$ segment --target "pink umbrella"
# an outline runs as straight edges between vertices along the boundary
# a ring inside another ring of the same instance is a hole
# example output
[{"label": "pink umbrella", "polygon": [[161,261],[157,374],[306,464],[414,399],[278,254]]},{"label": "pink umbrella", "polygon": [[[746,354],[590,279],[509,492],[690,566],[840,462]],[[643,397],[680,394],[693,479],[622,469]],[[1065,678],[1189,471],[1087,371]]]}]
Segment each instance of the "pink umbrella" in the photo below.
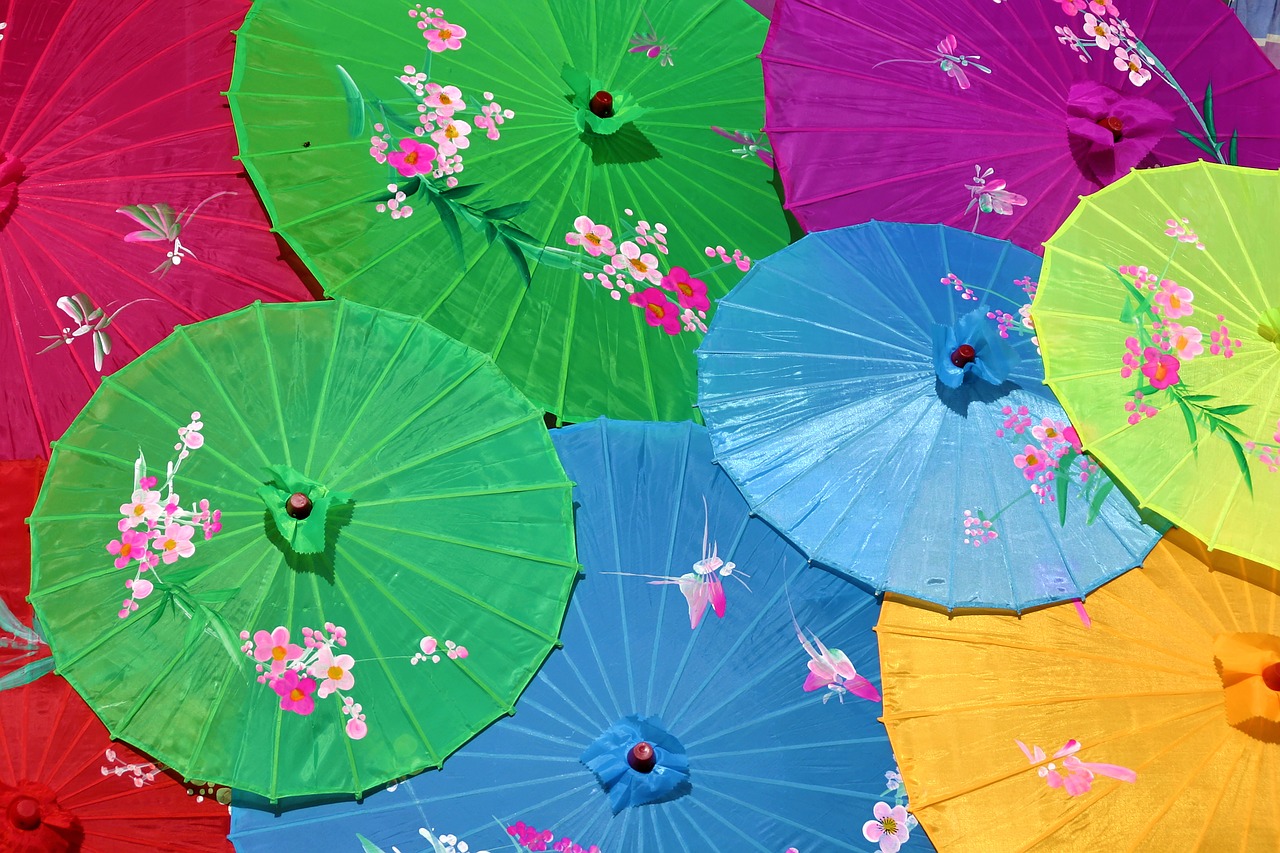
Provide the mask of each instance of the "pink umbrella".
[{"label": "pink umbrella", "polygon": [[250,7],[249,0],[0,0],[0,219],[0,447],[0,459],[48,456],[50,440],[60,435],[106,374],[123,365],[181,324],[188,324],[260,301],[295,301],[311,298],[307,288],[284,260],[250,184],[235,161],[236,139],[223,92],[230,80],[234,46],[232,32]]},{"label": "pink umbrella", "polygon": [[1131,170],[1203,159],[1266,168],[1280,168],[1280,78],[1231,10],[1219,0],[902,0],[891,5],[860,0],[779,0],[764,51],[767,129],[785,187],[788,207],[807,230],[822,230],[878,219],[947,224],[1006,239],[1037,252],[1082,196],[1109,184]]}]

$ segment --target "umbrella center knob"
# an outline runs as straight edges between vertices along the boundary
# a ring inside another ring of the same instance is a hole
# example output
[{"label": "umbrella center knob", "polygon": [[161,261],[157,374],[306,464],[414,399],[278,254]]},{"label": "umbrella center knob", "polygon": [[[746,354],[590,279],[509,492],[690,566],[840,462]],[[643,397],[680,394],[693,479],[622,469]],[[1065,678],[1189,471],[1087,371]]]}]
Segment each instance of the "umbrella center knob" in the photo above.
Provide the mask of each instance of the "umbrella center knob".
[{"label": "umbrella center knob", "polygon": [[633,746],[626,757],[630,767],[640,773],[650,773],[656,765],[656,757],[653,746],[649,742],[641,741]]},{"label": "umbrella center knob", "polygon": [[41,824],[41,815],[39,801],[29,796],[18,796],[11,801],[7,810],[7,815],[11,823],[20,829],[29,831],[37,829]]},{"label": "umbrella center knob", "polygon": [[1273,663],[1263,669],[1261,674],[1264,682],[1268,688],[1274,691],[1280,692],[1280,663]]},{"label": "umbrella center knob", "polygon": [[589,103],[589,108],[592,113],[601,118],[609,118],[614,115],[613,104],[613,96],[608,91],[600,90],[593,95]]},{"label": "umbrella center knob", "polygon": [[1097,124],[1105,129],[1110,130],[1113,136],[1113,141],[1118,142],[1123,139],[1123,124],[1120,117],[1114,116],[1108,116],[1098,120]]},{"label": "umbrella center knob", "polygon": [[958,368],[963,368],[976,360],[976,351],[972,345],[966,344],[962,344],[954,350],[950,357],[951,363]]},{"label": "umbrella center knob", "polygon": [[310,516],[313,508],[313,502],[307,495],[300,492],[296,492],[289,497],[286,503],[286,513],[292,518],[300,520],[304,520]]}]

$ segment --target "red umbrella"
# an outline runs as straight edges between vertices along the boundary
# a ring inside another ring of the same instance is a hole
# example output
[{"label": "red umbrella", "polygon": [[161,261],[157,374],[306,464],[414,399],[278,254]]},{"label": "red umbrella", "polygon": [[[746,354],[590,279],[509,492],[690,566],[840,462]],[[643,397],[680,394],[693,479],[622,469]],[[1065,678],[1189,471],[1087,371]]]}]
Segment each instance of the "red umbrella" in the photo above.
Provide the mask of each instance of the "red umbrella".
[{"label": "red umbrella", "polygon": [[124,853],[128,851],[170,851],[188,853],[233,850],[226,837],[229,830],[229,791],[189,785],[125,745],[112,742],[104,726],[63,678],[47,676],[25,686],[0,692],[0,850],[10,853]]},{"label": "red umbrella", "polygon": [[[26,599],[30,586],[30,566],[29,533],[25,520],[33,509],[47,465],[43,459],[0,461],[0,539],[4,545],[0,549],[0,600],[23,625],[31,625],[32,610]],[[0,660],[0,673],[4,664]]]},{"label": "red umbrella", "polygon": [[251,186],[235,160],[236,138],[222,90],[229,84],[234,48],[232,33],[251,5],[249,0],[0,0],[0,195],[0,405],[0,459],[48,456],[50,440],[60,435],[97,386],[101,377],[126,363],[181,324],[187,324],[261,301],[299,301],[311,296],[284,259]]}]

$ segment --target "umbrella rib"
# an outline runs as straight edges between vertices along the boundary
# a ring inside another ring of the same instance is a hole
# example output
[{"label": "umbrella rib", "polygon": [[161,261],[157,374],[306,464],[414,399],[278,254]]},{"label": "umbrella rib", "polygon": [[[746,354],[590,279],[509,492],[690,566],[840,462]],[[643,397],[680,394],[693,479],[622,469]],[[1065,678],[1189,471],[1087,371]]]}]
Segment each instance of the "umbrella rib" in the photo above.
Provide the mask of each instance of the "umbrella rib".
[{"label": "umbrella rib", "polygon": [[[612,713],[605,707],[596,691],[585,691],[598,709],[603,722],[596,725],[607,728],[621,716],[621,704],[617,699],[612,682],[605,674],[603,678],[604,687],[616,710]],[[604,674],[604,667],[600,659],[599,652],[582,607],[572,606],[573,614],[581,624],[586,638],[585,642],[595,659],[598,669]],[[561,649],[556,657],[569,667],[579,684],[586,684],[587,680],[583,672],[567,649]],[[578,599],[573,599],[572,604],[576,606]]]},{"label": "umbrella rib", "polygon": [[[39,443],[42,448],[50,446],[48,430],[45,424],[39,400],[35,391],[36,385],[32,377],[31,365],[28,360],[28,355],[23,347],[18,346],[18,362],[21,367],[28,396],[31,402],[31,409],[37,431]],[[4,253],[0,253],[0,279],[8,302],[10,323],[16,341],[22,341],[22,332],[18,322],[18,313],[14,299],[14,289],[10,282],[8,266],[4,258]]]},{"label": "umbrella rib", "polygon": [[331,386],[334,367],[338,360],[340,343],[343,339],[344,324],[348,303],[344,300],[337,300],[337,312],[332,335],[332,342],[316,406],[315,423],[318,427],[312,431],[304,464],[304,470],[310,471],[314,458],[317,437],[321,431],[319,427],[325,423],[324,416]]},{"label": "umbrella rib", "polygon": [[[725,299],[719,301],[720,308],[728,306],[747,313],[783,320],[789,320],[805,326],[832,332],[840,336],[863,342],[881,344],[885,350],[896,350],[919,359],[919,352],[911,350],[904,346],[876,339],[849,329],[805,318],[740,303],[730,302]],[[781,280],[795,281],[794,277],[781,271],[774,272]],[[915,362],[904,359],[895,363],[915,366]],[[853,308],[845,303],[841,303],[843,307]]]},{"label": "umbrella rib", "polygon": [[[369,584],[385,597],[395,608],[405,616],[407,621],[420,631],[425,636],[439,636],[442,632],[432,630],[425,625],[380,580],[356,561],[352,560],[352,565],[368,580]],[[513,713],[513,703],[500,697],[472,671],[470,666],[460,659],[455,661],[456,667],[483,691],[505,714]],[[322,607],[318,587],[315,590],[318,609]],[[318,583],[316,577],[312,575],[313,585]]]},{"label": "umbrella rib", "polygon": [[[1232,763],[1230,772],[1225,774],[1219,790],[1217,799],[1212,809],[1206,811],[1205,818],[1193,849],[1198,850],[1203,849],[1202,845],[1218,811],[1221,807],[1228,788],[1237,777],[1237,768],[1245,757],[1247,750],[1244,744],[1236,744],[1240,747],[1236,758]],[[1231,735],[1225,735],[1214,754],[1221,753]],[[1245,821],[1249,819],[1246,812]],[[1205,764],[1209,763],[1207,758]]]},{"label": "umbrella rib", "polygon": [[[420,738],[429,755],[433,766],[439,768],[443,762],[441,757],[433,746],[416,715],[413,707],[399,686],[399,681],[389,668],[376,638],[376,632],[370,631],[368,624],[357,606],[358,597],[353,595],[346,587],[340,574],[334,573],[334,584],[337,592],[346,599],[352,614],[358,622],[367,642],[387,680],[388,685],[399,701],[406,718]],[[351,565],[358,565],[354,560]]]},{"label": "umbrella rib", "polygon": [[[398,467],[383,472],[372,478],[346,488],[354,492],[398,474],[419,467],[422,463],[434,460],[456,451],[476,444],[536,420],[541,425],[543,414],[535,411],[481,433],[471,435],[453,444],[440,448],[429,454],[415,458]],[[484,362],[477,362],[476,369]]]},{"label": "umbrella rib", "polygon": [[[555,643],[557,638],[528,625],[485,601],[476,598],[460,587],[444,580],[423,568],[398,557],[353,534],[348,534],[347,538],[352,539],[380,557],[396,563],[473,605],[546,642]],[[551,562],[533,556],[505,554],[533,561]],[[451,542],[450,544],[467,544],[460,542]],[[395,532],[399,532],[389,528],[383,528]],[[451,540],[439,539],[446,542]],[[493,553],[505,553],[499,551]]]},{"label": "umbrella rib", "polygon": [[[120,154],[141,149],[154,151],[168,143],[217,132],[232,129],[234,124],[230,121],[225,122],[207,127],[194,128],[121,146],[116,146],[91,158],[69,158],[60,163],[39,171],[41,181],[51,183],[56,187],[58,182],[50,176],[64,170],[70,170],[74,173],[83,170],[86,161],[114,158]],[[82,147],[91,136],[77,138],[57,149],[42,155],[37,159],[25,165],[27,174],[35,174],[38,165],[72,148]],[[226,133],[218,133],[218,137],[225,137]]]},{"label": "umbrella rib", "polygon": [[[409,497],[401,497],[376,500],[362,500],[360,505],[364,507],[393,505],[398,506],[410,503],[429,501],[500,495],[522,494],[531,492],[573,489],[573,484],[566,481],[561,482],[542,483],[490,489],[472,490],[459,492],[426,494]],[[104,517],[116,517],[112,514]]]},{"label": "umbrella rib", "polygon": [[[676,543],[675,532],[678,526],[680,515],[680,508],[683,506],[688,484],[693,432],[693,424],[686,420],[683,424],[683,440],[680,444],[678,464],[675,469],[679,472],[679,480],[671,506],[670,528],[672,535],[667,544],[667,553],[663,574],[670,577],[674,566]],[[663,631],[655,632],[645,694],[645,711],[655,706],[656,676],[664,671],[659,662],[662,645]],[[670,596],[661,594],[658,603],[658,611],[654,621],[655,625],[665,625],[665,613]],[[602,422],[602,434],[606,426]],[[678,680],[678,674],[673,680]]]},{"label": "umbrella rib", "polygon": [[[56,51],[47,49],[41,53],[39,58],[24,82],[21,95],[11,103],[18,105],[25,103],[32,89],[33,82],[38,79],[46,61]],[[67,3],[62,16],[45,42],[49,45],[55,44],[67,20],[73,16],[74,3]],[[0,142],[0,150],[17,151],[22,137],[10,144],[11,133],[19,127],[19,123],[11,119]],[[53,103],[53,99],[48,99],[44,104],[41,111],[35,115],[36,120],[43,114],[43,110]],[[32,123],[27,125],[28,130],[34,126],[34,118]],[[74,78],[68,77],[67,82]],[[27,134],[24,130],[23,137]]]},{"label": "umbrella rib", "polygon": [[[759,838],[748,834],[737,824],[728,820],[715,809],[698,799],[687,798],[691,808],[695,808],[739,837],[744,845],[737,850],[744,850],[747,845],[759,853],[775,853],[777,852],[763,845]],[[844,850],[857,850],[846,842],[789,819],[779,814],[768,813],[775,822],[808,831]],[[761,810],[759,804],[749,804],[728,795],[709,786],[703,785],[702,790],[745,808],[751,813],[758,814]],[[709,839],[699,826],[699,832],[708,842],[707,850],[717,850],[717,845]],[[761,779],[753,777],[752,782],[758,783]]]},{"label": "umbrella rib", "polygon": [[[1192,771],[1185,777],[1185,781],[1172,792],[1159,809],[1151,817],[1150,821],[1135,834],[1135,845],[1146,837],[1147,833],[1159,822],[1190,787],[1198,774]],[[1193,729],[1161,749],[1136,769],[1141,769],[1160,757],[1172,751],[1180,744],[1213,722],[1209,720]],[[1201,770],[1229,738],[1230,733],[1221,740],[1218,747],[1208,753],[1196,770]],[[1134,845],[1128,849],[1133,851]]]},{"label": "umbrella rib", "polygon": [[[601,424],[601,434],[603,491],[608,497],[609,520],[612,535],[614,564],[619,569],[622,565],[621,539],[618,521],[618,508],[621,498],[616,488],[614,477],[614,466],[608,434],[608,422],[604,420]],[[621,634],[623,659],[626,663],[627,691],[630,708],[637,711],[636,684],[625,595],[623,585],[625,578],[615,575],[614,581],[619,607],[617,627]],[[608,675],[601,664],[601,675],[607,679]],[[623,716],[623,709],[619,707],[619,716]]]},{"label": "umbrella rib", "polygon": [[194,358],[207,375],[210,381],[209,385],[217,392],[240,428],[242,433],[247,439],[248,446],[252,447],[267,466],[271,464],[265,452],[253,432],[244,420],[239,408],[231,400],[223,383],[219,381],[215,371],[203,354],[191,339],[186,327],[178,325],[175,329],[175,336],[184,342]]},{"label": "umbrella rib", "polygon": [[[1259,293],[1265,293],[1265,289],[1258,271],[1254,265],[1251,252],[1245,250],[1246,242],[1230,212],[1230,208],[1218,183],[1214,178],[1215,172],[1210,172],[1206,175],[1209,184],[1218,200],[1221,207],[1224,212],[1224,219],[1231,228],[1237,245],[1241,249],[1240,256],[1244,261]],[[1223,273],[1224,277],[1230,283],[1237,294],[1243,301],[1248,310],[1256,317],[1264,313],[1256,307],[1251,299],[1246,295],[1234,276],[1227,276]],[[1215,266],[1222,272],[1221,266],[1215,262]]]},{"label": "umbrella rib", "polygon": [[[556,721],[582,734],[590,741],[599,735],[600,723],[580,707],[576,699],[562,689],[544,670],[538,674],[538,682],[544,685],[558,696],[566,706],[579,714],[584,722],[585,728],[569,720],[558,714],[554,714],[540,705],[531,705]],[[581,674],[577,667],[570,665],[574,675],[579,676],[575,686],[581,687],[582,683]],[[529,701],[527,697],[523,697],[517,711],[522,710]],[[608,718],[608,712],[596,701],[602,717]],[[546,739],[546,735],[529,730],[531,736]],[[557,653],[557,658],[569,656],[561,648]],[[509,724],[513,730],[523,730],[516,726]]]},{"label": "umbrella rib", "polygon": [[293,456],[289,446],[289,434],[284,422],[284,406],[280,399],[280,383],[275,374],[275,357],[271,351],[271,342],[266,331],[266,319],[262,311],[262,302],[253,302],[253,314],[257,319],[257,332],[262,340],[262,354],[266,362],[264,372],[271,387],[271,402],[275,402],[275,422],[280,427],[280,446],[284,451],[284,464],[293,468]]},{"label": "umbrella rib", "polygon": [[414,325],[409,325],[405,335],[392,354],[386,359],[381,373],[374,382],[370,384],[364,398],[356,412],[349,418],[346,429],[334,446],[333,450],[325,464],[316,476],[317,480],[323,481],[329,469],[336,460],[341,451],[346,445],[356,425],[363,417],[366,410],[402,356],[409,342],[417,329]]}]

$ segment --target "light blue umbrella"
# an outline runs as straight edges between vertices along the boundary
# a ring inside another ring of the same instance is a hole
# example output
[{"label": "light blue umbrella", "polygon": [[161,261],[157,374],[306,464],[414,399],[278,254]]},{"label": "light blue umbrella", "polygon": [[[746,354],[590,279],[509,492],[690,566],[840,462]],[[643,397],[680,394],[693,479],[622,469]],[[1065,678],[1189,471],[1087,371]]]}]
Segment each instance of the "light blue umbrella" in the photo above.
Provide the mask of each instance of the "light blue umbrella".
[{"label": "light blue umbrella", "polygon": [[708,425],[717,460],[739,485],[754,511],[792,540],[811,560],[866,584],[948,606],[1016,610],[1082,596],[1140,562],[1161,533],[1143,524],[1132,505],[1080,451],[1062,410],[1046,387],[1033,329],[1025,322],[1041,259],[1009,243],[940,226],[875,222],[813,234],[759,263],[719,305],[716,319],[699,352],[700,407]]},{"label": "light blue umbrella", "polygon": [[650,853],[873,851],[886,847],[866,837],[892,820],[907,853],[932,850],[922,830],[910,825],[878,701],[879,668],[873,626],[879,610],[874,596],[832,575],[807,569],[804,559],[749,510],[731,481],[713,464],[707,432],[696,425],[601,421],[553,431],[554,441],[576,489],[578,548],[585,575],[575,591],[557,650],[527,689],[513,718],[500,721],[435,770],[355,803],[320,805],[279,814],[239,806],[233,810],[233,838],[239,851],[362,851],[357,834],[388,853],[393,845],[403,853],[452,851],[550,850]]}]

